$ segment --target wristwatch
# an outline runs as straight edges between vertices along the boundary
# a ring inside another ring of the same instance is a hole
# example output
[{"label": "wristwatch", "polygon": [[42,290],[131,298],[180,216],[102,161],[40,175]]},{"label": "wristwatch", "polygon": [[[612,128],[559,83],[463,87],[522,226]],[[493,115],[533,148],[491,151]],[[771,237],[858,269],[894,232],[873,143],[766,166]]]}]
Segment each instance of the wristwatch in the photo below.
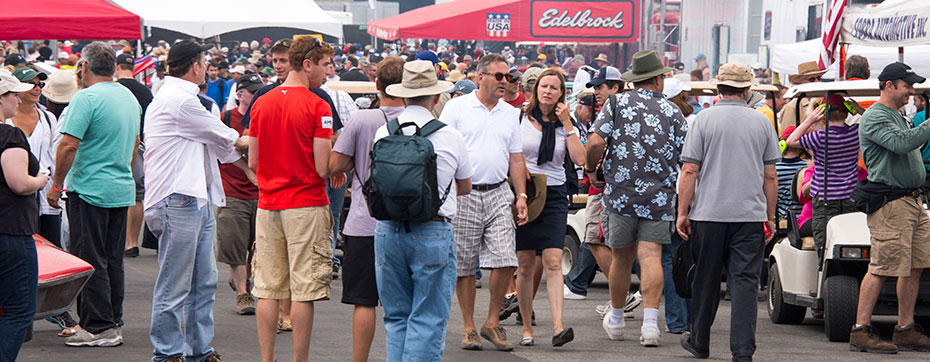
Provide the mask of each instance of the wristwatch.
[{"label": "wristwatch", "polygon": [[518,196],[518,198],[528,199],[528,195],[525,193],[520,193]]},{"label": "wristwatch", "polygon": [[590,170],[586,168],[584,168],[584,172],[587,173],[596,173],[597,171],[596,169],[592,170]]},{"label": "wristwatch", "polygon": [[573,135],[578,135],[579,133],[577,128],[573,128],[573,130],[567,133],[566,136],[567,137]]}]

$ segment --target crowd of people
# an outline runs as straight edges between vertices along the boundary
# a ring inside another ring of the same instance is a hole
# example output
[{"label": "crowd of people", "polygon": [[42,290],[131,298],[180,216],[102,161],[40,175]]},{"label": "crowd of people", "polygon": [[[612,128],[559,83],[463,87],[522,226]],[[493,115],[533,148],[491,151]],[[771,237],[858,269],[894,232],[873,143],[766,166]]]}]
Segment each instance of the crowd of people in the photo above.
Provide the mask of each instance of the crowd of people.
[{"label": "crowd of people", "polygon": [[[702,56],[693,72],[666,66],[655,51],[637,51],[625,72],[612,66],[604,53],[587,62],[583,55],[560,50],[455,51],[468,43],[401,47],[335,47],[316,37],[254,41],[232,49],[189,41],[161,42],[144,48],[155,72],[147,78],[128,42],[60,42],[57,61],[46,43],[33,56],[7,52],[0,74],[0,153],[0,216],[9,221],[0,225],[0,281],[7,292],[0,301],[0,361],[14,361],[35,311],[37,262],[32,236],[37,233],[96,269],[78,297],[76,322],[68,312],[53,317],[67,346],[117,346],[123,343],[124,258],[138,256],[140,246],[157,249],[159,269],[152,295],[150,335],[154,361],[221,361],[212,345],[218,261],[229,266],[237,314],[255,315],[262,361],[274,362],[276,333],[292,331],[294,360],[308,360],[316,302],[333,298],[331,285],[340,264],[343,283],[342,303],[353,305],[352,361],[367,361],[376,327],[376,306],[383,306],[388,361],[441,361],[453,295],[457,297],[464,326],[461,349],[483,350],[483,339],[502,352],[536,345],[534,299],[545,274],[554,348],[572,342],[576,336],[563,317],[564,300],[583,299],[598,267],[607,277],[611,299],[596,307],[609,340],[637,339],[644,347],[659,347],[661,333],[681,334],[681,347],[697,358],[707,358],[724,269],[732,308],[730,343],[733,361],[750,361],[756,349],[755,326],[763,261],[781,220],[796,217],[803,233],[810,232],[822,257],[825,223],[833,216],[856,210],[848,199],[862,178],[887,202],[867,219],[872,233],[872,260],[861,288],[858,318],[849,335],[852,350],[889,353],[902,349],[930,350],[930,340],[912,319],[921,272],[930,262],[930,238],[918,191],[926,176],[920,147],[930,144],[930,127],[918,115],[911,121],[899,112],[925,79],[900,62],[886,66],[879,77],[882,98],[873,104],[861,104],[837,94],[825,99],[783,99],[785,88],[763,97],[750,87],[772,79],[762,68],[735,63],[721,65],[712,79]],[[584,241],[576,267],[563,279],[560,267],[570,196],[587,193]],[[886,276],[897,277],[901,308],[892,343],[882,341],[870,323],[871,311]],[[672,275],[672,254],[687,241],[695,263],[691,299],[679,296]],[[377,95],[352,95],[326,85],[337,80],[373,81]],[[483,270],[487,278],[489,312],[479,328],[475,323],[476,288]],[[683,83],[689,80],[710,80],[719,94],[710,100],[689,95]],[[819,81],[824,72],[808,61],[791,77],[794,84]],[[510,338],[500,322],[515,314],[523,326],[520,338]],[[644,318],[639,333],[626,331],[626,321],[641,304]],[[850,57],[851,76],[869,78],[867,62]],[[346,187],[353,189],[346,219],[340,223]],[[430,155],[419,169],[417,159],[392,160],[406,154]],[[49,74],[30,62],[47,62],[59,67]],[[632,273],[639,275],[639,291],[630,292]],[[342,240],[343,259],[333,258],[337,240]],[[664,299],[665,328],[660,328],[658,313]],[[822,179],[827,157],[830,161],[830,179]],[[391,182],[414,174],[413,182]],[[518,67],[527,55],[536,61]]]}]

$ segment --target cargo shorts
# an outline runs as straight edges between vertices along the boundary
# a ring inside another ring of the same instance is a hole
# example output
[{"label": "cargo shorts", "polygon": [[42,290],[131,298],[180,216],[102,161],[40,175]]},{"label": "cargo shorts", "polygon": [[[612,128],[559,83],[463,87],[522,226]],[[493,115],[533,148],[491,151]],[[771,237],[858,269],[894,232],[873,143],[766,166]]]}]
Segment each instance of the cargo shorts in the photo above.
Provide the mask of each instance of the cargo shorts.
[{"label": "cargo shorts", "polygon": [[869,272],[875,275],[882,276],[907,277],[912,269],[921,269],[930,267],[930,219],[921,204],[919,198],[911,196],[905,196],[889,202],[867,217],[867,221],[871,236],[871,242]]},{"label": "cargo shorts", "polygon": [[264,299],[290,299],[294,301],[309,301],[328,300],[330,296],[333,269],[332,264],[332,230],[333,220],[329,205],[279,210],[270,210],[258,209],[256,220],[256,238],[252,266],[254,281],[253,296]]}]

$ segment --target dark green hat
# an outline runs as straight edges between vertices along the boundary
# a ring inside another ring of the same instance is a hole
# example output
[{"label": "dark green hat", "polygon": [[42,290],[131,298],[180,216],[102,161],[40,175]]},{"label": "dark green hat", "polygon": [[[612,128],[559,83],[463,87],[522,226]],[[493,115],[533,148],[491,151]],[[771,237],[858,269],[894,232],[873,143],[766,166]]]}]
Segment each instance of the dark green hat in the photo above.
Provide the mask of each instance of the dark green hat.
[{"label": "dark green hat", "polygon": [[649,79],[668,72],[673,71],[673,68],[665,67],[656,52],[651,50],[644,50],[634,54],[632,61],[632,69],[622,74],[622,81],[634,83]]},{"label": "dark green hat", "polygon": [[13,74],[16,78],[22,82],[27,82],[38,76],[41,81],[46,80],[48,76],[44,73],[36,71],[28,67],[22,67],[15,70]]}]

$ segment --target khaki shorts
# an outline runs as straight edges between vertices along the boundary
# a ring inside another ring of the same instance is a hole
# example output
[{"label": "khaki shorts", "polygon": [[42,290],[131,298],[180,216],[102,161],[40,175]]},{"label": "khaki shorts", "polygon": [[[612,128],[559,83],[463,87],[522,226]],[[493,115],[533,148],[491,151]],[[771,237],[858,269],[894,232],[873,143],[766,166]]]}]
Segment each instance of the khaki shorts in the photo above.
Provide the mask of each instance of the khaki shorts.
[{"label": "khaki shorts", "polygon": [[256,224],[256,238],[254,256],[252,262],[254,281],[253,296],[264,299],[290,299],[294,301],[309,301],[326,300],[330,298],[332,274],[332,231],[333,219],[328,205],[280,210],[268,210],[258,209]]},{"label": "khaki shorts", "polygon": [[873,214],[868,215],[867,220],[871,235],[871,243],[869,273],[880,276],[887,276],[904,277],[909,276],[912,269],[921,269],[930,267],[930,220],[917,198],[906,196],[887,203]]},{"label": "khaki shorts", "polygon": [[588,197],[585,210],[585,232],[583,242],[588,244],[605,245],[604,241],[600,236],[600,220],[602,193],[596,194],[589,194]]},{"label": "khaki shorts", "polygon": [[249,256],[255,236],[255,224],[258,200],[249,200],[226,196],[226,207],[219,207],[215,210],[216,232],[216,239],[215,252],[217,261],[223,263],[231,265],[247,265]]}]

